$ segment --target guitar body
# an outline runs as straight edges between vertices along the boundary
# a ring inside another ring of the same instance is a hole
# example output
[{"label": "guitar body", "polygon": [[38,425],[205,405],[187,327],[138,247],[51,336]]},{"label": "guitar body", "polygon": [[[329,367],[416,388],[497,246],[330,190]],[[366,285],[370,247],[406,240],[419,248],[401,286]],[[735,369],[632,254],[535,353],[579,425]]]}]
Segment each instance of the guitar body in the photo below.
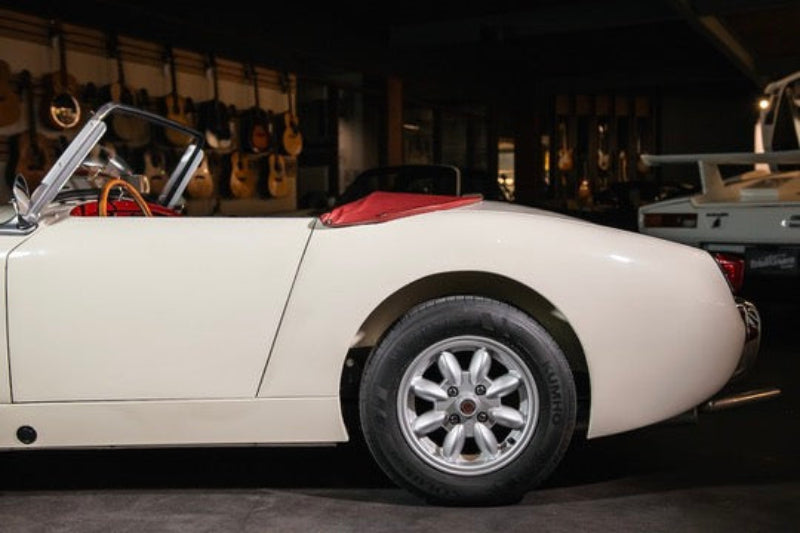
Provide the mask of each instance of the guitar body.
[{"label": "guitar body", "polygon": [[628,172],[628,159],[625,150],[620,150],[618,155],[618,159],[619,181],[625,182],[629,181]]},{"label": "guitar body", "polygon": [[67,130],[77,127],[81,121],[82,109],[77,96],[80,87],[73,75],[60,72],[54,72],[44,75],[43,80],[45,91],[40,110],[42,121],[50,127],[59,130]]},{"label": "guitar body", "polygon": [[268,157],[268,188],[270,196],[278,198],[284,197],[290,194],[291,190],[288,178],[286,176],[285,160],[283,155],[272,152]]},{"label": "guitar body", "polygon": [[229,110],[228,106],[217,100],[211,100],[200,105],[200,119],[206,142],[212,149],[227,149],[231,147],[233,139],[231,124],[231,119],[228,112]]},{"label": "guitar body", "polygon": [[25,178],[31,193],[37,188],[54,162],[54,156],[48,145],[48,141],[46,137],[39,133],[29,131],[19,134],[17,141],[17,151],[18,155],[15,170],[15,174],[22,174]]},{"label": "guitar body", "polygon": [[643,157],[644,153],[638,153],[636,157],[637,162],[636,163],[637,173],[640,175],[644,175],[649,174],[650,168],[644,161]]},{"label": "guitar body", "polygon": [[151,147],[144,152],[144,173],[147,179],[150,192],[152,195],[157,196],[161,194],[169,178],[166,168],[167,167],[165,155],[161,150]]},{"label": "guitar body", "polygon": [[214,149],[227,149],[232,146],[233,138],[231,123],[231,117],[229,114],[229,107],[222,102],[219,97],[218,79],[215,58],[211,54],[208,60],[208,69],[211,73],[213,85],[213,98],[200,104],[199,108],[200,128],[203,132],[207,144]]},{"label": "guitar body", "polygon": [[[169,119],[182,125],[189,127],[193,127],[193,110],[190,100],[179,94],[177,82],[177,78],[174,54],[170,48],[167,52],[167,59],[169,66],[171,85],[171,92],[163,97],[164,115]],[[164,133],[167,141],[174,146],[181,147],[188,145],[192,138],[172,128],[164,127]]]},{"label": "guitar body", "polygon": [[[146,144],[150,141],[150,126],[146,121],[123,113],[114,113],[111,119],[111,128],[116,137],[128,144],[132,146],[142,146]],[[128,87],[119,82],[115,82],[104,88],[102,93],[107,99],[116,103],[120,103],[137,107],[142,106],[135,93]]]},{"label": "guitar body", "polygon": [[557,165],[559,170],[566,172],[570,171],[574,168],[574,164],[573,149],[563,147],[559,149],[558,156],[558,160]]},{"label": "guitar body", "polygon": [[0,60],[0,127],[7,126],[15,123],[21,118],[21,104],[19,96],[15,93],[10,84],[11,76],[10,68],[7,62]]},{"label": "guitar body", "polygon": [[42,82],[45,89],[40,112],[44,123],[56,130],[66,130],[75,128],[81,124],[82,114],[81,104],[79,100],[80,88],[75,77],[68,73],[66,63],[66,50],[63,33],[59,27],[54,28],[57,38],[60,67],[58,71],[43,75]]},{"label": "guitar body", "polygon": [[301,153],[303,146],[303,142],[302,135],[300,131],[297,116],[293,113],[289,111],[284,113],[284,125],[282,135],[282,143],[284,151],[289,155],[295,157]]},{"label": "guitar body", "polygon": [[10,176],[10,184],[18,173],[24,176],[31,194],[36,189],[54,162],[55,156],[46,137],[37,132],[37,123],[34,108],[34,94],[30,72],[25,70],[21,74],[23,91],[27,94],[26,103],[27,116],[29,129],[13,137],[12,154],[15,163],[9,162],[9,169],[13,168],[14,175]]},{"label": "guitar body", "polygon": [[191,197],[198,199],[204,199],[211,198],[214,194],[214,183],[213,178],[208,161],[208,156],[205,156],[187,185],[186,193]]},{"label": "guitar body", "polygon": [[[184,97],[176,94],[169,94],[164,97],[165,114],[167,118],[183,125],[191,127],[192,123],[189,112],[188,100]],[[167,141],[176,146],[185,146],[192,140],[188,136],[172,128],[165,128],[165,134]]]},{"label": "guitar body", "polygon": [[574,169],[574,164],[573,148],[569,147],[567,139],[566,124],[562,122],[559,126],[561,140],[558,152],[557,167],[563,172],[568,172]]},{"label": "guitar body", "polygon": [[229,183],[232,196],[240,199],[256,197],[259,172],[259,162],[257,158],[242,151],[236,151],[231,154],[231,174]]},{"label": "guitar body", "polygon": [[611,157],[609,153],[599,148],[598,153],[598,158],[597,163],[598,169],[604,172],[608,171],[610,167]]},{"label": "guitar body", "polygon": [[263,153],[272,147],[274,140],[273,136],[272,113],[265,110],[261,107],[258,84],[258,76],[253,66],[249,65],[246,69],[246,78],[250,79],[253,85],[254,105],[244,112],[240,123],[241,129],[240,137],[241,141],[241,149],[255,153]]},{"label": "guitar body", "polygon": [[601,122],[598,126],[598,139],[597,162],[597,168],[604,173],[608,172],[611,166],[611,157],[607,138],[608,126],[605,122]]},{"label": "guitar body", "polygon": [[245,112],[241,122],[241,127],[242,131],[240,137],[245,141],[244,148],[253,153],[262,153],[267,151],[272,145],[272,130],[271,119],[268,112],[259,107],[252,107]]}]

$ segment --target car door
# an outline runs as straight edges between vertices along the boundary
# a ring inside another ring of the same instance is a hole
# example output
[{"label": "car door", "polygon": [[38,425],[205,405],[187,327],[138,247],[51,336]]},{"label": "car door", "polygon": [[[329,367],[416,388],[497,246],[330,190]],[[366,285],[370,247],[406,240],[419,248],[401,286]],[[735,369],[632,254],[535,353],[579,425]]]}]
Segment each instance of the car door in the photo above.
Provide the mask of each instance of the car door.
[{"label": "car door", "polygon": [[294,218],[71,217],[42,227],[9,255],[7,276],[9,349],[12,395],[14,402],[232,398],[254,397],[301,257],[311,230],[310,219]]}]

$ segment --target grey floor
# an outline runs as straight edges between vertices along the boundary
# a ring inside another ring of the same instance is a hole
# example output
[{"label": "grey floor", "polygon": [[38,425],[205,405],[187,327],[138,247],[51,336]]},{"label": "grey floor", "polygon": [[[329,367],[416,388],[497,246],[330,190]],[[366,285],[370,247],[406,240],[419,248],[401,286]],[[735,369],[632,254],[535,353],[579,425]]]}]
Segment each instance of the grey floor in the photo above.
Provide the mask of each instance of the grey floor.
[{"label": "grey floor", "polygon": [[429,506],[389,483],[360,445],[304,449],[290,448],[8,453],[0,455],[0,532],[198,532],[501,531],[800,532],[800,392],[800,292],[751,293],[762,312],[765,326],[762,353],[756,373],[746,383],[753,387],[772,384],[782,387],[784,395],[771,401],[701,417],[697,424],[658,426],[607,438],[575,443],[553,476],[516,506],[490,508],[445,508]]}]

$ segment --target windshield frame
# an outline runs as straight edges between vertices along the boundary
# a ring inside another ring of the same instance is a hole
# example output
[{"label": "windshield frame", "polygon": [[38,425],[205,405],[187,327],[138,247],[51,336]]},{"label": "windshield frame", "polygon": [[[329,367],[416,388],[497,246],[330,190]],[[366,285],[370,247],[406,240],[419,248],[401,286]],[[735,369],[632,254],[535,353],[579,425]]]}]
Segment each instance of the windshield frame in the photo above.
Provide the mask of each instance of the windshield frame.
[{"label": "windshield frame", "polygon": [[35,226],[38,222],[43,211],[55,198],[80,165],[104,135],[108,128],[107,120],[112,114],[119,113],[135,116],[158,126],[175,129],[191,138],[158,199],[158,203],[169,208],[174,208],[180,200],[192,176],[199,166],[203,157],[204,135],[197,130],[145,110],[119,103],[109,102],[100,107],[87,122],[52,166],[32,195],[30,206],[25,212],[19,213],[18,224],[21,228]]}]

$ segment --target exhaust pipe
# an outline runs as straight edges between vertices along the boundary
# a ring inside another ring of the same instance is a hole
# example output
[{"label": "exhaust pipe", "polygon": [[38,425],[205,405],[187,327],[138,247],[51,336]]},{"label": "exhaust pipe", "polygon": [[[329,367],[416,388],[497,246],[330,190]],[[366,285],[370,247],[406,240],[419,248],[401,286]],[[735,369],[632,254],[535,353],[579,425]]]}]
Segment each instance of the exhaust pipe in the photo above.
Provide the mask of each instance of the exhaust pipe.
[{"label": "exhaust pipe", "polygon": [[773,387],[748,391],[712,399],[706,402],[699,407],[700,412],[705,413],[715,412],[736,407],[743,405],[762,401],[774,398],[781,394],[781,389]]}]

